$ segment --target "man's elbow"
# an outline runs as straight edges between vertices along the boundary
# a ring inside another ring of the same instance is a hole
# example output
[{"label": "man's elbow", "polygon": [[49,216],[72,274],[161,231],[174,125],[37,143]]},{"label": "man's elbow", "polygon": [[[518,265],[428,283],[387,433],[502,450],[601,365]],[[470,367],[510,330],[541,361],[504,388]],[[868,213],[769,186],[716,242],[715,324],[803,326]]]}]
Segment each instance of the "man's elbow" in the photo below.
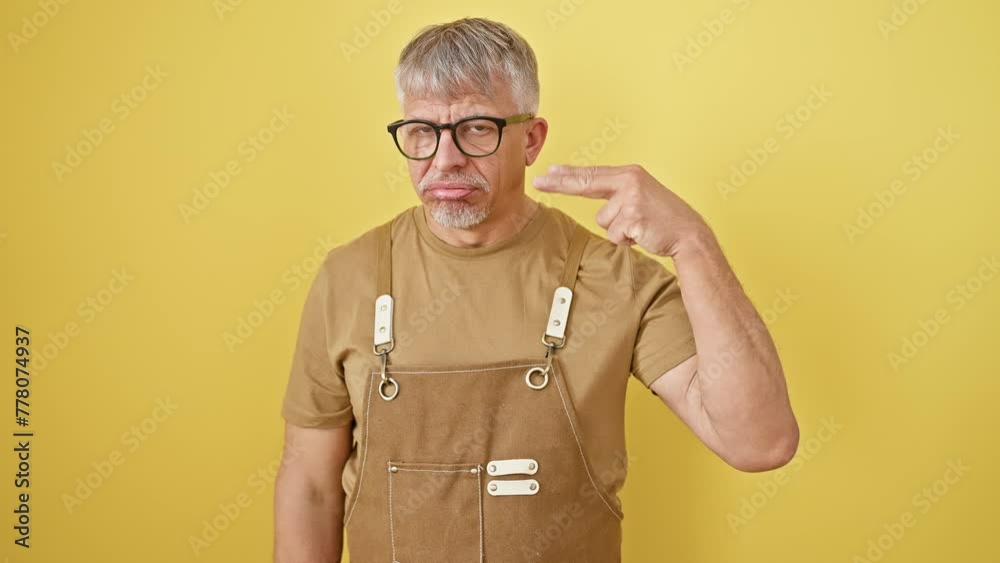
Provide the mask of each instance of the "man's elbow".
[{"label": "man's elbow", "polygon": [[745,472],[763,472],[780,468],[788,464],[794,457],[797,451],[799,442],[799,431],[797,423],[793,422],[784,430],[774,435],[765,446],[749,449],[739,454],[724,458],[727,463],[736,469]]}]

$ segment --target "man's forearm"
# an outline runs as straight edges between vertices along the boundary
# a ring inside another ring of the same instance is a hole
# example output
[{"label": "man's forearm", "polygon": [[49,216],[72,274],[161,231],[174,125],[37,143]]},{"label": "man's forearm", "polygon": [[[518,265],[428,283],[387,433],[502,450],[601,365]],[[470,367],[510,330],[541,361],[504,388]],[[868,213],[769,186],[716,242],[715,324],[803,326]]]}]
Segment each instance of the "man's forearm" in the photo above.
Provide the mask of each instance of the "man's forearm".
[{"label": "man's forearm", "polygon": [[310,490],[308,486],[300,482],[283,482],[279,477],[276,485],[275,508],[275,546],[274,563],[337,563],[341,561],[342,547],[344,504],[343,495],[328,494],[322,495]]},{"label": "man's forearm", "polygon": [[721,442],[739,458],[750,460],[747,465],[764,467],[783,464],[793,454],[798,442],[798,429],[788,398],[785,380],[779,357],[765,325],[744,292],[713,233],[706,231],[686,239],[673,257],[686,307],[698,347],[698,367],[688,393],[698,393],[705,413]]}]

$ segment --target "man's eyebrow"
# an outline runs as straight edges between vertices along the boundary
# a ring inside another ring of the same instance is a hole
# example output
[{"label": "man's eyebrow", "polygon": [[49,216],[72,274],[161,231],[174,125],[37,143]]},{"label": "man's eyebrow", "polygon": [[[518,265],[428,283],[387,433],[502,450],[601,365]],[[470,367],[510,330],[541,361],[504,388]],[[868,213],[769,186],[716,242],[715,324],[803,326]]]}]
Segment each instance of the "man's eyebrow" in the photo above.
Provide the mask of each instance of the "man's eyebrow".
[{"label": "man's eyebrow", "polygon": [[[467,112],[463,112],[460,116],[452,121],[457,121],[464,118],[474,116],[488,116],[496,114],[490,111],[479,109],[471,110]],[[407,120],[412,119],[417,119],[439,123],[445,123],[442,121],[438,121],[433,118],[416,115],[404,115],[403,119]]]}]

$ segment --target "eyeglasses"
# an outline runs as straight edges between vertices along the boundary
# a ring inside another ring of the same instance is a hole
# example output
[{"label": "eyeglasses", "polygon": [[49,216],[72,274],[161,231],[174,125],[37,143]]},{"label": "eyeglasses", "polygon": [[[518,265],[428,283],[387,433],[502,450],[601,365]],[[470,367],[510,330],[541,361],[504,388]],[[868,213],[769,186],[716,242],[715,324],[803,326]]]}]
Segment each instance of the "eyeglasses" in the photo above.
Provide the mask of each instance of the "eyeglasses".
[{"label": "eyeglasses", "polygon": [[438,124],[431,121],[416,119],[395,121],[387,126],[387,130],[391,134],[398,149],[405,157],[415,160],[422,160],[431,158],[436,154],[443,129],[450,129],[456,146],[465,156],[476,157],[489,156],[498,150],[501,141],[503,128],[509,125],[524,122],[534,117],[532,114],[521,114],[506,118],[484,116],[470,116],[451,123]]}]

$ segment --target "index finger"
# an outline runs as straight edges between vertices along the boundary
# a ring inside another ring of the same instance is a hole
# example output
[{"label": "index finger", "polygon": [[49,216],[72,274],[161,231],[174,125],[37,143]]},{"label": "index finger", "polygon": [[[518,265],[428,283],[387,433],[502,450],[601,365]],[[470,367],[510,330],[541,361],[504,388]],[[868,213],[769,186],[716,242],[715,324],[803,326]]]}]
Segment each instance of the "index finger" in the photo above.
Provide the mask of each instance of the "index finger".
[{"label": "index finger", "polygon": [[587,197],[608,199],[616,193],[621,184],[620,175],[622,171],[620,167],[608,166],[585,166],[551,165],[548,170],[548,174],[541,176],[536,176],[533,180],[533,186],[542,191],[556,192]]}]

